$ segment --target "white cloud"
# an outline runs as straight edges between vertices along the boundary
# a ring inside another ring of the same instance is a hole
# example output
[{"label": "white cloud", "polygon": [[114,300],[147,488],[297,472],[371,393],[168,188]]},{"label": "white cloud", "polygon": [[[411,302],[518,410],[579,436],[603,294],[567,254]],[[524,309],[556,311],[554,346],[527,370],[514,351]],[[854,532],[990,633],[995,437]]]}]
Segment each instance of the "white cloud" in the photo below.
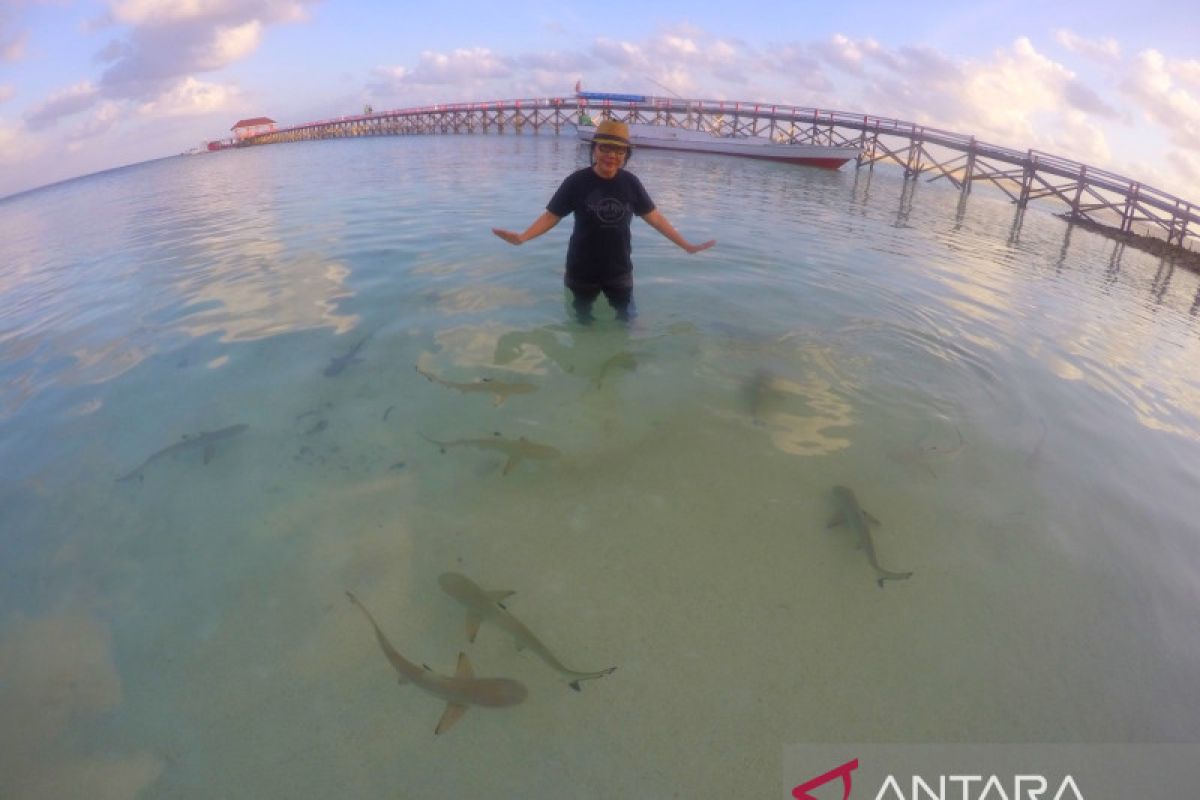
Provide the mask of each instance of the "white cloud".
[{"label": "white cloud", "polygon": [[818,56],[833,65],[852,74],[859,75],[863,74],[865,67],[865,62],[868,55],[878,56],[881,49],[877,42],[869,38],[856,42],[841,34],[835,34],[828,40],[816,44],[814,48]]},{"label": "white cloud", "polygon": [[32,130],[41,130],[51,127],[64,117],[71,116],[91,108],[99,100],[99,90],[87,80],[53,94],[44,102],[28,111],[25,116],[27,126]]},{"label": "white cloud", "polygon": [[[752,56],[745,70],[747,74],[787,76],[786,94],[769,94],[763,96],[773,100],[800,105],[809,105],[823,102],[833,97],[835,85],[825,71],[820,59],[809,46],[792,44],[774,47],[762,55]],[[800,96],[791,95],[796,91]]]},{"label": "white cloud", "polygon": [[269,25],[303,21],[308,18],[307,7],[318,0],[117,0],[110,5],[108,20],[133,27],[124,37],[109,43],[97,54],[97,58],[109,64],[100,80],[100,87],[106,96],[150,101],[189,75],[221,69],[250,55],[258,49]]},{"label": "white cloud", "polygon": [[201,18],[225,11],[229,4],[228,0],[118,0],[110,5],[110,14],[115,21],[129,25],[159,24],[169,22]]},{"label": "white cloud", "polygon": [[[993,143],[1021,148],[1049,149],[1056,144],[1068,145],[1060,150],[1066,156],[1107,158],[1110,152],[1102,121],[1119,118],[1113,107],[1065,66],[1040,53],[1029,39],[1023,37],[981,59],[955,59],[929,47],[885,48],[870,38],[859,42],[838,35],[814,47],[812,53],[854,76],[864,111],[970,134]],[[842,90],[842,100],[856,93]]]},{"label": "white cloud", "polygon": [[445,100],[475,99],[474,92],[490,82],[511,79],[515,73],[515,60],[497,54],[486,48],[456,49],[449,53],[422,51],[416,67],[386,66],[376,68],[373,73],[375,79],[368,88],[373,93],[385,95],[400,93],[412,88],[438,87],[443,94],[438,96]]},{"label": "white cloud", "polygon": [[677,94],[720,98],[724,95],[721,86],[746,86],[746,72],[756,64],[756,56],[741,44],[713,36],[693,26],[683,25],[661,31],[641,42],[622,41],[599,37],[593,42],[590,53],[596,66],[607,73],[613,84],[629,90],[637,89],[652,94],[673,93]]},{"label": "white cloud", "polygon": [[1059,29],[1055,36],[1057,42],[1069,51],[1079,54],[1100,62],[1114,62],[1120,59],[1121,51],[1119,43],[1114,39],[1110,37],[1095,40],[1086,38],[1066,29]]},{"label": "white cloud", "polygon": [[122,118],[120,105],[112,101],[105,101],[98,104],[88,119],[78,126],[67,135],[67,140],[76,145],[90,139],[103,135],[112,129]]},{"label": "white cloud", "polygon": [[263,27],[259,20],[251,20],[238,26],[216,28],[214,32],[211,47],[207,56],[201,60],[203,68],[213,70],[218,69],[243,58],[254,52],[260,45]]},{"label": "white cloud", "polygon": [[407,76],[411,75],[411,70],[402,66],[389,67],[385,66],[378,66],[373,70],[373,74],[378,78],[384,81],[398,83],[402,82]]},{"label": "white cloud", "polygon": [[1173,78],[1185,87],[1191,91],[1200,92],[1200,60],[1173,61],[1169,63]]},{"label": "white cloud", "polygon": [[123,24],[139,26],[148,25],[163,25],[200,20],[217,20],[236,16],[266,19],[275,22],[298,22],[308,19],[306,5],[308,0],[116,0],[110,4],[110,17],[115,21]]},{"label": "white cloud", "polygon": [[140,105],[137,112],[145,117],[187,116],[213,113],[231,108],[240,95],[236,88],[202,82],[190,76],[153,101]]},{"label": "white cloud", "polygon": [[1044,134],[1045,138],[1039,139],[1040,149],[1050,152],[1063,155],[1084,163],[1099,165],[1111,164],[1113,157],[1111,148],[1103,129],[1087,118],[1083,112],[1073,109],[1067,109],[1061,115],[1054,126]]},{"label": "white cloud", "polygon": [[468,82],[500,77],[507,77],[512,74],[511,65],[507,59],[497,55],[485,47],[472,49],[457,49],[448,54],[429,51],[423,52],[417,65],[409,79],[417,82],[429,84],[453,84],[461,81]]},{"label": "white cloud", "polygon": [[1053,111],[1061,107],[1065,100],[1065,88],[1071,77],[1066,68],[1038,53],[1027,38],[1019,38],[1010,50],[997,53],[994,61],[968,66],[965,90],[961,98],[966,116],[973,117],[983,129],[994,133],[1010,143],[1034,140],[1037,134],[1037,122],[1032,118],[1035,113]]},{"label": "white cloud", "polygon": [[685,58],[693,57],[700,51],[696,44],[692,39],[668,34],[662,38],[660,45],[660,49],[664,52],[670,55],[674,55]]},{"label": "white cloud", "polygon": [[1200,153],[1193,151],[1176,151],[1168,153],[1168,160],[1175,168],[1175,175],[1162,187],[1181,193],[1188,199],[1194,201],[1197,196],[1196,192],[1200,187]]},{"label": "white cloud", "polygon": [[1193,81],[1199,68],[1194,61],[1172,62],[1156,50],[1147,50],[1138,54],[1128,71],[1127,78],[1121,88],[1147,119],[1163,128],[1175,146],[1185,151],[1200,154],[1200,89]]},{"label": "white cloud", "polygon": [[610,68],[624,68],[635,67],[649,63],[649,59],[637,45],[628,42],[616,41],[601,37],[596,40],[592,47],[592,52],[601,63]]}]

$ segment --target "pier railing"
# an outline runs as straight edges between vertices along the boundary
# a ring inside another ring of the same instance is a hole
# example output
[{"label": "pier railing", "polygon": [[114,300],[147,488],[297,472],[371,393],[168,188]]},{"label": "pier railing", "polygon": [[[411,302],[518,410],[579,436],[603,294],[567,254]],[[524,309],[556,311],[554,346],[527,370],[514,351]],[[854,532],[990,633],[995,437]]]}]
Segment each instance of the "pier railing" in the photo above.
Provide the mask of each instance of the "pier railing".
[{"label": "pier railing", "polygon": [[851,146],[860,149],[857,166],[871,168],[877,163],[898,163],[908,179],[946,180],[965,193],[980,181],[999,189],[1020,207],[1045,197],[1063,203],[1069,218],[1089,222],[1130,234],[1138,226],[1173,245],[1193,250],[1200,235],[1200,205],[1110,171],[1037,150],[1018,150],[980,141],[976,137],[906,121],[866,114],[756,102],[693,100],[647,96],[620,96],[620,100],[568,95],[563,97],[441,104],[326,119],[283,128],[243,140],[243,145],[362,136],[439,134],[572,133],[581,114],[636,123],[665,125],[708,131],[721,136],[761,136],[783,143]]}]

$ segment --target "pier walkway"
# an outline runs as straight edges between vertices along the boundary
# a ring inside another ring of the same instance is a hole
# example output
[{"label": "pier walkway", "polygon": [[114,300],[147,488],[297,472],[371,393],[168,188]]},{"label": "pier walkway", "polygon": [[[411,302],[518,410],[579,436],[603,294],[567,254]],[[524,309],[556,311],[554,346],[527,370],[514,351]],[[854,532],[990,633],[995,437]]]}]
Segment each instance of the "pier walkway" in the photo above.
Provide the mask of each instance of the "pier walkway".
[{"label": "pier walkway", "polygon": [[850,146],[860,149],[857,166],[872,168],[877,163],[894,163],[903,168],[906,179],[947,180],[966,194],[980,180],[997,188],[1023,209],[1032,200],[1047,198],[1064,204],[1066,217],[1130,235],[1142,231],[1183,249],[1194,250],[1200,237],[1200,205],[1120,175],[1059,156],[1035,150],[1017,150],[979,141],[973,136],[873,115],[764,103],[680,99],[649,96],[584,93],[564,97],[442,104],[328,119],[286,127],[242,140],[242,146],[320,139],[385,135],[574,133],[574,124],[584,112],[594,119],[612,118],[630,123],[657,124],[709,131],[724,136],[760,136],[784,143]]}]

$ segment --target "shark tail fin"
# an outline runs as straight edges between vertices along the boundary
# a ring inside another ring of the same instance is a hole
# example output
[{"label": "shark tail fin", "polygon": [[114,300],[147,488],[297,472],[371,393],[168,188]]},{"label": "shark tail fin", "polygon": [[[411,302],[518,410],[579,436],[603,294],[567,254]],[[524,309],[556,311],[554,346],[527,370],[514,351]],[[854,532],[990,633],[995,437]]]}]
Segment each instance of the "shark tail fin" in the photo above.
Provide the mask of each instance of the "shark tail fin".
[{"label": "shark tail fin", "polygon": [[877,584],[881,589],[884,588],[885,581],[892,580],[896,581],[909,579],[914,573],[910,571],[902,573],[886,572],[880,574],[877,578]]},{"label": "shark tail fin", "polygon": [[569,687],[576,691],[581,691],[581,681],[586,680],[592,680],[602,678],[612,674],[618,667],[612,666],[595,673],[581,676],[569,682]]}]

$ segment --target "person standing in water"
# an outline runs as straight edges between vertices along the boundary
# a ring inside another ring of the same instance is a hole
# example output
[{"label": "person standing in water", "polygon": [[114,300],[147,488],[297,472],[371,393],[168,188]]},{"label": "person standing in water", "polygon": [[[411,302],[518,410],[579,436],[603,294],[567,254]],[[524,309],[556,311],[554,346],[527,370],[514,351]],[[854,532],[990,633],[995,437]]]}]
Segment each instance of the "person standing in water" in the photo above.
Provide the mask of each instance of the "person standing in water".
[{"label": "person standing in water", "polygon": [[581,323],[592,321],[592,304],[602,292],[620,320],[628,321],[636,315],[633,293],[630,222],[636,214],[665,237],[692,255],[716,245],[713,239],[697,245],[686,240],[656,208],[639,179],[623,168],[632,154],[628,126],[622,122],[607,120],[599,124],[591,141],[592,166],[574,172],[564,180],[549,202],[545,211],[522,233],[496,228],[492,228],[493,234],[514,245],[520,245],[549,231],[567,214],[575,213],[574,227],[568,247],[564,283],[573,294],[573,307]]}]

